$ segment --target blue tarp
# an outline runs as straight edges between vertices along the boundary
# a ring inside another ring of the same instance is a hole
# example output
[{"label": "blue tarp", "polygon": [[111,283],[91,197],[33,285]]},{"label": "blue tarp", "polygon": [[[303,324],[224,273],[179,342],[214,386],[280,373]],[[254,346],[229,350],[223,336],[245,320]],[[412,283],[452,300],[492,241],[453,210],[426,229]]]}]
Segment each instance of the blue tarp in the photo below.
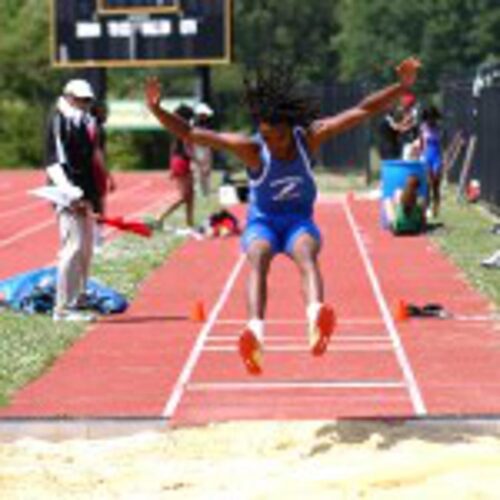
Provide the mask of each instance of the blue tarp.
[{"label": "blue tarp", "polygon": [[[56,267],[50,267],[35,270],[14,276],[0,282],[0,300],[8,307],[14,310],[30,313],[50,313],[54,307],[57,272]],[[121,313],[127,309],[128,303],[124,296],[94,279],[89,279],[87,285],[86,294],[87,302],[90,308],[102,314],[108,314]]]}]

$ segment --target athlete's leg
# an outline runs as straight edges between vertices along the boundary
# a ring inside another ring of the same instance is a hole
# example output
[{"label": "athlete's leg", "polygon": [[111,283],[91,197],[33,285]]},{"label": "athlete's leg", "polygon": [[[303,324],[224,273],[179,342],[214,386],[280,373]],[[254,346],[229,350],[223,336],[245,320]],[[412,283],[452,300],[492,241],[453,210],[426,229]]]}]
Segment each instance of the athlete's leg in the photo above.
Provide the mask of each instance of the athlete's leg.
[{"label": "athlete's leg", "polygon": [[182,187],[182,196],[185,202],[186,206],[186,223],[188,227],[194,227],[194,204],[195,200],[194,193],[194,180],[192,175],[189,175],[183,178]]},{"label": "athlete's leg", "polygon": [[440,195],[439,191],[440,185],[440,181],[438,176],[435,171],[431,168],[429,168],[428,173],[429,199],[430,216],[436,217],[438,212],[440,199]]},{"label": "athlete's leg", "polygon": [[262,373],[262,347],[264,332],[264,319],[267,302],[267,278],[271,262],[277,248],[278,240],[272,228],[265,224],[259,223],[248,224],[243,237],[242,242],[245,249],[250,267],[250,272],[247,287],[247,304],[249,320],[239,339],[239,351],[247,371],[254,376]]},{"label": "athlete's leg", "polygon": [[247,252],[247,256],[250,267],[250,271],[247,290],[247,307],[250,319],[263,319],[265,314],[267,302],[267,278],[273,255],[273,251],[270,242],[263,240],[255,240],[250,246]]},{"label": "athlete's leg", "polygon": [[305,303],[308,304],[315,302],[319,303],[323,302],[324,292],[323,282],[319,266],[318,259],[320,248],[320,243],[309,234],[304,232],[295,240],[291,254],[292,258],[300,270],[302,282],[302,289]]},{"label": "athlete's leg", "polygon": [[326,351],[328,343],[336,323],[335,315],[332,307],[324,303],[324,289],[323,280],[318,260],[320,249],[320,241],[316,226],[311,222],[304,224],[301,228],[295,229],[295,233],[291,235],[289,245],[291,246],[290,255],[297,265],[301,273],[304,298],[307,305],[308,332],[310,345],[313,355],[321,355]]},{"label": "athlete's leg", "polygon": [[185,176],[175,176],[174,178],[175,186],[177,194],[177,200],[171,204],[159,215],[157,219],[157,223],[161,226],[165,221],[168,218],[181,206],[186,203],[186,219],[189,226],[190,215],[189,210],[191,209],[191,216],[192,218],[192,199],[191,202],[191,207],[188,209],[188,197],[189,193],[186,185],[186,181]]},{"label": "athlete's leg", "polygon": [[439,211],[441,202],[441,185],[442,177],[441,170],[436,170],[433,174],[432,184],[433,196],[433,216],[436,217],[439,215]]}]

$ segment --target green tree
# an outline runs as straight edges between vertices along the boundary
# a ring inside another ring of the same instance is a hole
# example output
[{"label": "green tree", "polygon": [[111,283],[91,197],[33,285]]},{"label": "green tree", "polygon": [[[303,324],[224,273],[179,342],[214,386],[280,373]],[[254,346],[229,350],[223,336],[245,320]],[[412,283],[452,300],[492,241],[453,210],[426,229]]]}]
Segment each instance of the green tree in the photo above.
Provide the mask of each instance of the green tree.
[{"label": "green tree", "polygon": [[421,3],[396,0],[389,2],[382,0],[342,0],[340,15],[341,30],[337,39],[337,45],[340,55],[340,67],[342,79],[363,78],[373,78],[377,80],[386,80],[394,75],[393,68],[395,63],[410,54],[419,52],[418,45],[421,38],[424,26],[424,15]]},{"label": "green tree", "polygon": [[472,55],[475,60],[500,60],[500,6],[498,0],[483,0],[479,2],[479,11],[474,19],[471,36],[474,42],[472,49]]},{"label": "green tree", "polygon": [[334,74],[337,68],[337,53],[335,45],[335,37],[338,31],[337,14],[338,0],[236,0],[235,5],[235,36],[237,60],[246,65],[251,66],[259,63],[263,57],[282,58],[298,64],[308,80],[322,80]]},{"label": "green tree", "polygon": [[419,56],[424,64],[421,81],[424,88],[429,91],[436,91],[443,74],[469,71],[482,62],[491,54],[500,54],[500,6],[497,0],[421,0],[417,2],[408,2],[404,0],[343,0],[339,10],[341,29],[337,38],[340,55],[340,66],[342,76],[347,79],[357,76],[363,76],[378,80],[387,80],[393,73],[394,63],[411,54]]},{"label": "green tree", "polygon": [[5,166],[23,166],[40,164],[42,153],[43,122],[50,101],[53,97],[53,90],[60,80],[61,75],[51,70],[49,63],[48,4],[37,0],[0,0],[0,10],[2,14],[0,25],[2,32],[0,39],[0,165]]},{"label": "green tree", "polygon": [[[221,126],[242,128],[248,124],[248,117],[240,99],[243,68],[256,65],[264,59],[283,59],[296,65],[304,81],[318,84],[340,75],[344,80],[369,79],[378,85],[394,79],[394,65],[409,54],[419,55],[424,65],[419,85],[425,91],[436,92],[443,74],[471,72],[481,63],[500,58],[500,5],[498,0],[421,0],[417,2],[400,0],[234,0],[234,29],[235,63],[231,66],[213,68],[214,88],[224,109],[219,117],[225,121]],[[76,73],[68,70],[54,70],[50,65],[49,0],[0,0],[0,166],[37,165],[41,161],[43,125],[49,107],[57,96],[64,81]],[[164,68],[160,69],[108,70],[109,97],[142,98],[142,87],[145,76],[151,73],[158,74],[164,79],[167,93],[173,95],[194,93],[195,69]],[[151,148],[149,138],[111,137],[122,158],[137,158],[128,165],[138,164]]]}]

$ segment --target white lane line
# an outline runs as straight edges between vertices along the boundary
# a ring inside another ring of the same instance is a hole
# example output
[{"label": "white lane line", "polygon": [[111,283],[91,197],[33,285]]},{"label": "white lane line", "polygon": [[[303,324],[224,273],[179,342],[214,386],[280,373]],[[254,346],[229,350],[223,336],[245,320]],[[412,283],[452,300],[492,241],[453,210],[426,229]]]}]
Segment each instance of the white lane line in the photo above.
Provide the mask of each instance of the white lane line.
[{"label": "white lane line", "polygon": [[[339,318],[337,324],[338,326],[347,325],[384,325],[383,321],[379,318],[347,318]],[[278,325],[282,324],[287,325],[306,325],[306,319],[283,319],[275,318],[273,319],[266,319],[266,325]],[[216,322],[217,325],[242,325],[246,324],[247,320],[241,319],[218,319]]]},{"label": "white lane line", "polygon": [[485,322],[500,321],[500,314],[493,313],[489,315],[469,315],[471,316],[463,315],[456,315],[452,314],[451,316],[443,318],[444,319],[448,319],[453,321],[468,322]]},{"label": "white lane line", "polygon": [[292,389],[375,389],[379,388],[384,389],[397,389],[406,388],[404,383],[398,381],[384,380],[358,380],[360,381],[353,380],[349,381],[277,381],[255,382],[219,382],[197,383],[190,384],[186,389],[191,392],[206,391],[252,391]]},{"label": "white lane line", "polygon": [[[29,191],[38,187],[43,184],[44,180],[40,181],[42,182],[35,185],[27,186],[20,188],[13,193],[6,196],[0,196],[0,202],[12,200],[16,198],[22,198],[23,201],[29,198],[33,198],[33,195],[29,195]],[[125,191],[119,190],[114,192],[109,195],[109,199],[112,200],[120,197],[121,192],[128,192],[129,190],[128,187]],[[135,185],[132,189],[137,189],[142,183],[142,186],[150,186],[153,182],[150,178],[141,182],[141,184]],[[15,209],[23,212],[26,207],[25,206],[21,209]],[[3,217],[5,212],[0,213],[0,217]],[[40,203],[45,203],[46,206],[48,203],[43,201]],[[34,204],[29,207],[33,208]]]},{"label": "white lane line", "polygon": [[175,412],[194,369],[203,350],[207,338],[232,289],[245,262],[245,254],[240,255],[231,272],[216,303],[212,309],[207,320],[199,334],[188,358],[167,402],[166,403],[162,412],[162,417],[171,418]]},{"label": "white lane line", "polygon": [[427,410],[411,367],[389,309],[373,266],[363,242],[358,228],[351,210],[347,203],[343,203],[343,208],[345,212],[359,251],[374,294],[386,326],[393,344],[395,353],[402,370],[404,379],[407,385],[414,410],[418,416],[427,415]]},{"label": "white lane line", "polygon": [[[25,199],[26,197],[26,191],[16,191],[12,193],[12,192],[7,195],[1,195],[0,198],[0,203],[4,201],[8,201],[10,202],[15,199],[18,198],[22,199],[21,198]],[[33,189],[40,185],[35,185],[37,186],[27,186],[27,189]]]},{"label": "white lane line", "polygon": [[18,214],[29,211],[35,208],[41,208],[42,206],[47,207],[47,203],[43,201],[38,201],[40,202],[36,202],[29,204],[25,205],[22,207],[11,210],[0,212],[0,219],[3,218],[11,217]]},{"label": "white lane line", "polygon": [[[50,219],[43,222],[34,226],[32,226],[22,231],[16,233],[11,237],[0,241],[0,249],[4,248],[20,240],[46,228],[56,223],[56,218],[51,216]],[[135,192],[140,189],[148,187],[150,185],[150,181],[145,181],[140,184],[129,189],[123,192],[123,196],[128,195]]]},{"label": "white lane line", "polygon": [[[329,353],[336,352],[368,352],[366,353],[385,351],[393,351],[392,343],[388,342],[384,344],[356,345],[332,346],[330,343],[328,351]],[[264,352],[302,352],[310,354],[310,349],[306,344],[274,345],[265,344]],[[237,352],[238,350],[236,346],[230,345],[232,346],[205,346],[202,351],[209,352]]]},{"label": "white lane line", "polygon": [[5,239],[0,242],[0,249],[4,248],[18,241],[52,225],[55,225],[55,217],[52,221],[52,217],[51,219],[34,226],[32,226],[20,232],[18,232],[13,236],[9,238]]},{"label": "white lane line", "polygon": [[[331,338],[329,345],[337,343],[352,343],[361,342],[365,343],[384,342],[392,342],[388,339],[387,334],[371,335],[340,335],[336,334]],[[266,345],[269,343],[294,342],[302,340],[296,335],[270,335],[265,338]],[[235,333],[236,334],[221,335],[213,334],[206,340],[211,343],[228,342],[236,342],[240,335]]]}]

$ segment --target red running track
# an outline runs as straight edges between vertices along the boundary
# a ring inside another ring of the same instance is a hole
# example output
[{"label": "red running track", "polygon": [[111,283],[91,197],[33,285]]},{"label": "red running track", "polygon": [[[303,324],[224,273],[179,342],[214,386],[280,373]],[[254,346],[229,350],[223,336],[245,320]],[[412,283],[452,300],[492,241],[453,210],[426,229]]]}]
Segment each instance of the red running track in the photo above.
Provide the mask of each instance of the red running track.
[{"label": "red running track", "polygon": [[[246,267],[237,240],[188,241],[144,284],[138,298],[126,314],[97,322],[46,374],[20,391],[1,415],[21,417],[63,416],[88,417],[163,417],[175,424],[199,424],[214,421],[261,419],[326,419],[356,417],[395,417],[500,414],[500,352],[489,303],[467,285],[458,271],[426,237],[395,239],[379,228],[377,203],[360,199],[348,204],[336,200],[319,204],[317,216],[324,235],[322,262],[328,296],[339,316],[339,326],[326,356],[315,358],[308,352],[305,335],[304,308],[300,298],[298,274],[289,260],[279,257],[274,263],[270,279],[270,302],[266,334],[264,375],[255,379],[245,373],[236,352],[236,339],[245,319],[244,298]],[[401,323],[393,323],[390,306],[400,297],[415,303],[438,302],[461,316],[453,319],[414,319]],[[203,300],[209,313],[205,324],[192,323],[187,317],[195,300]]]},{"label": "red running track", "polygon": [[[45,201],[28,194],[28,190],[44,185],[46,181],[44,171],[0,172],[0,279],[35,268],[45,266],[55,261],[58,245],[58,238],[56,220],[51,206]],[[145,212],[154,212],[163,204],[169,195],[164,173],[146,174],[115,174],[118,189],[108,198],[108,211],[109,215],[138,216]],[[108,231],[108,236],[114,235],[113,231]]]}]

